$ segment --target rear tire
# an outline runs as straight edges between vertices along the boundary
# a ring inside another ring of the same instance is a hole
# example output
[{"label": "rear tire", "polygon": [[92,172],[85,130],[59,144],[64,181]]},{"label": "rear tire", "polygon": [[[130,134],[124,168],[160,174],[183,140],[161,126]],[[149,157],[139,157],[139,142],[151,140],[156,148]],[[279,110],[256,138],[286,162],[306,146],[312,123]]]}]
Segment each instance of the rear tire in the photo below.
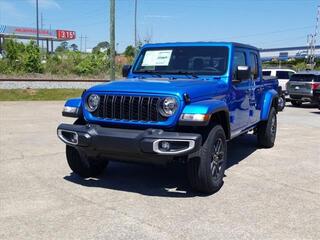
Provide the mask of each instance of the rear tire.
[{"label": "rear tire", "polygon": [[291,100],[291,104],[295,107],[300,107],[302,104],[302,102],[297,100]]},{"label": "rear tire", "polygon": [[275,109],[272,107],[270,110],[269,116],[267,121],[260,122],[257,128],[257,137],[259,146],[266,148],[270,148],[274,146],[275,138],[276,138],[277,124],[277,117]]},{"label": "rear tire", "polygon": [[66,155],[68,164],[72,171],[81,177],[85,178],[98,176],[99,175],[103,172],[109,162],[105,160],[89,158],[88,158],[84,152],[78,150],[74,147],[67,145],[66,148]]},{"label": "rear tire", "polygon": [[226,168],[227,156],[227,147],[225,133],[223,129],[220,125],[215,125],[211,130],[209,134],[198,153],[195,157],[191,157],[188,162],[188,176],[191,187],[195,190],[207,194],[211,194],[218,191],[222,187],[224,174]]}]

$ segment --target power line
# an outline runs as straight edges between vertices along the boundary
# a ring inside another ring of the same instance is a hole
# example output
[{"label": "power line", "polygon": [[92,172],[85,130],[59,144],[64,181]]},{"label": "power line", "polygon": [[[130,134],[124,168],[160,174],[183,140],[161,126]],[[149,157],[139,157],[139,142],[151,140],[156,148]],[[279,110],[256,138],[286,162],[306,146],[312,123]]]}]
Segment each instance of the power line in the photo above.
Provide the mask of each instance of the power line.
[{"label": "power line", "polygon": [[255,46],[260,46],[264,45],[263,48],[269,48],[268,46],[270,46],[270,48],[273,48],[277,45],[279,45],[279,43],[288,42],[293,42],[291,41],[296,40],[305,39],[306,36],[305,35],[301,35],[297,37],[282,38],[278,40],[279,39],[273,40],[272,39],[272,44],[268,44],[266,45],[265,46],[266,42],[259,42],[261,43],[257,42],[256,41]]},{"label": "power line", "polygon": [[237,39],[241,38],[245,38],[249,37],[265,35],[279,33],[283,33],[293,31],[305,29],[309,29],[313,27],[313,25],[308,25],[310,26],[299,27],[297,28],[293,28],[278,30],[266,32],[256,33],[245,35],[236,36],[230,37],[225,37],[228,38],[237,38]]}]

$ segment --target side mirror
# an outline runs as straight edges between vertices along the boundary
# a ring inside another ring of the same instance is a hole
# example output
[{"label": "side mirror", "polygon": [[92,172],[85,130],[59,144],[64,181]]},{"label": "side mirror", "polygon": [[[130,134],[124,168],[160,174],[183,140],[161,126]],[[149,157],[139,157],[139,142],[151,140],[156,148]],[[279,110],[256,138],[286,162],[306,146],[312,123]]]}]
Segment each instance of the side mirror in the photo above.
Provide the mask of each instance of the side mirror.
[{"label": "side mirror", "polygon": [[236,75],[237,81],[241,81],[250,79],[251,75],[251,70],[249,66],[238,66],[236,71]]},{"label": "side mirror", "polygon": [[122,69],[122,75],[123,77],[127,77],[131,69],[131,65],[124,65]]}]

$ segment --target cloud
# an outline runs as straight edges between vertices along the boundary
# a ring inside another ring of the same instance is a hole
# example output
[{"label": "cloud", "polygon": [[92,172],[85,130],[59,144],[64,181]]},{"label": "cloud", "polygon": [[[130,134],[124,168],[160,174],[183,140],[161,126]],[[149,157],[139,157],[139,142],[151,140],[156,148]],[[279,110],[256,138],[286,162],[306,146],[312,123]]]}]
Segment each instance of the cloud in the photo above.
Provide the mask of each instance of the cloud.
[{"label": "cloud", "polygon": [[[39,0],[39,8],[46,9],[61,9],[61,7],[59,3],[55,0]],[[30,4],[35,5],[36,0],[28,0],[28,1]]]},{"label": "cloud", "polygon": [[146,15],[143,17],[148,18],[153,18],[164,19],[175,18],[173,16],[167,15]]}]

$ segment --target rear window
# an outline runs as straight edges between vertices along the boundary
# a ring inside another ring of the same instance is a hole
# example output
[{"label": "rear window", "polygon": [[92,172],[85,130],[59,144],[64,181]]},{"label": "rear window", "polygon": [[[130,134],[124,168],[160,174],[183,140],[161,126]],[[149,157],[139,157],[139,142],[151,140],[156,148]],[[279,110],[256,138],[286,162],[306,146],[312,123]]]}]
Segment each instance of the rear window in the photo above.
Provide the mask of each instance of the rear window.
[{"label": "rear window", "polygon": [[287,71],[276,71],[276,76],[280,79],[289,79],[290,77],[289,76],[289,72]]},{"label": "rear window", "polygon": [[315,82],[320,82],[319,76],[314,75],[310,74],[295,74],[291,76],[290,81],[297,81],[310,82],[314,81]]},{"label": "rear window", "polygon": [[262,72],[263,76],[271,76],[271,71],[264,71]]}]

